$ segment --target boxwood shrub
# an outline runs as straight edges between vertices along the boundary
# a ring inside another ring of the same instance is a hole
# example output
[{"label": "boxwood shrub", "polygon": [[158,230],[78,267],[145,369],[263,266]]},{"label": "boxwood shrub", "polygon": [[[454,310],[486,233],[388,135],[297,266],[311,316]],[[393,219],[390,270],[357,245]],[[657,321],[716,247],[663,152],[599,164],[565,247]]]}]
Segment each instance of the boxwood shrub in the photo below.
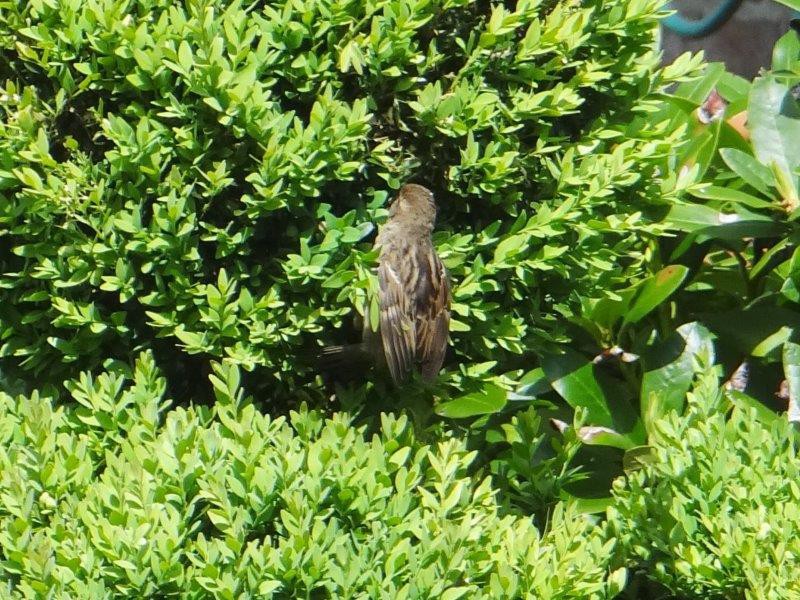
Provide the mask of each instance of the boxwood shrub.
[{"label": "boxwood shrub", "polygon": [[624,587],[626,572],[609,568],[615,542],[606,540],[604,530],[566,505],[554,511],[542,535],[529,517],[501,514],[489,480],[466,473],[475,455],[454,438],[428,446],[417,441],[406,417],[385,415],[371,434],[344,413],[327,418],[302,408],[287,417],[272,418],[257,411],[241,391],[238,368],[215,365],[212,381],[217,398],[215,408],[169,408],[164,383],[149,354],[143,354],[132,371],[119,366],[94,377],[86,373],[67,384],[73,402],[67,407],[38,392],[24,398],[0,394],[0,576],[7,597],[28,598],[479,598],[611,598]]},{"label": "boxwood shrub", "polygon": [[759,407],[759,403],[735,391],[729,392],[720,387],[717,373],[711,369],[700,378],[688,398],[687,415],[670,414],[660,422],[651,460],[638,472],[616,482],[614,502],[608,510],[609,535],[615,538],[623,560],[664,585],[680,598],[749,598],[753,599],[794,598],[800,594],[800,488],[798,484],[797,434],[792,423]]},{"label": "boxwood shrub", "polygon": [[372,236],[392,191],[403,181],[418,181],[434,189],[442,209],[436,244],[454,278],[453,342],[461,374],[450,365],[451,383],[458,389],[530,365],[528,354],[569,340],[566,323],[588,299],[603,297],[647,275],[651,267],[646,238],[654,228],[642,211],[675,195],[675,180],[658,167],[682,134],[658,122],[628,128],[635,116],[649,113],[651,95],[698,68],[699,60],[688,56],[666,69],[659,68],[654,39],[662,0],[584,1],[525,0],[515,4],[438,0],[243,2],[142,0],[4,2],[0,17],[0,352],[4,374],[59,383],[110,358],[126,360],[144,347],[152,350],[176,393],[196,382],[205,386],[210,360],[224,358],[256,372],[253,384],[269,390],[268,398],[315,394],[313,367],[303,358],[321,344],[353,340],[352,316],[374,300]]}]

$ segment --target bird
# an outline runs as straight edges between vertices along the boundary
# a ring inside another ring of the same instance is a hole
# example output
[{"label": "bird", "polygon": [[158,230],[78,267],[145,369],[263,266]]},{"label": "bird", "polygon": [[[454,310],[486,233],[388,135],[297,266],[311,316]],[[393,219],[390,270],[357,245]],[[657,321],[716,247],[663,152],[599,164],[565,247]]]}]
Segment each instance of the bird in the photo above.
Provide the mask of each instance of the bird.
[{"label": "bird", "polygon": [[378,304],[379,308],[378,331],[371,330],[369,314],[365,315],[361,343],[342,346],[330,346],[323,349],[320,356],[321,362],[328,368],[346,369],[358,364],[371,363],[384,372],[388,371],[394,385],[399,386],[408,381],[416,370],[427,383],[435,380],[442,366],[448,342],[451,298],[450,279],[447,270],[438,256],[431,237],[437,214],[433,193],[422,185],[409,183],[402,186],[389,208],[389,218],[380,228],[374,245],[379,249],[377,272],[379,284]]}]

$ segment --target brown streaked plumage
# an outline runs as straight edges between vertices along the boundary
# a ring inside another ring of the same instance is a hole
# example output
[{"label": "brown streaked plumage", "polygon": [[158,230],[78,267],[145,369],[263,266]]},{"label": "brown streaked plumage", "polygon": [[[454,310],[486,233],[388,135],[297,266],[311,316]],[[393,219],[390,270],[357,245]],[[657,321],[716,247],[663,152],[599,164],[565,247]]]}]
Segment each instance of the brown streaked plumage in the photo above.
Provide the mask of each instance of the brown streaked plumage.
[{"label": "brown streaked plumage", "polygon": [[324,348],[322,357],[327,364],[347,363],[359,358],[369,358],[380,366],[387,368],[395,385],[403,383],[415,368],[426,381],[434,380],[443,363],[448,339],[451,300],[448,274],[436,253],[431,238],[436,216],[436,206],[431,192],[420,184],[406,184],[400,190],[389,211],[389,218],[379,231],[375,244],[380,250],[378,271],[379,283],[379,329],[377,334],[370,329],[369,318],[365,319],[363,343],[352,346]]}]

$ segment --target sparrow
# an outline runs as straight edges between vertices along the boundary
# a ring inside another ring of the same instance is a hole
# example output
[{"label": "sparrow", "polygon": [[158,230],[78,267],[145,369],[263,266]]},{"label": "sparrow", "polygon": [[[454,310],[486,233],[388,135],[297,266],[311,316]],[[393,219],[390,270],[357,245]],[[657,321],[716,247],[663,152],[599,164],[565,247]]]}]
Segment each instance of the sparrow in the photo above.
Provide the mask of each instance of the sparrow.
[{"label": "sparrow", "polygon": [[371,331],[369,314],[365,315],[361,343],[345,346],[333,346],[322,349],[321,361],[328,367],[347,366],[359,362],[371,362],[379,368],[388,370],[394,384],[400,386],[416,369],[425,381],[433,381],[441,369],[448,341],[451,296],[449,275],[437,254],[431,238],[437,211],[432,192],[421,185],[405,184],[390,206],[388,220],[379,230],[375,243],[379,251],[377,272],[379,283],[379,308],[378,331]]}]

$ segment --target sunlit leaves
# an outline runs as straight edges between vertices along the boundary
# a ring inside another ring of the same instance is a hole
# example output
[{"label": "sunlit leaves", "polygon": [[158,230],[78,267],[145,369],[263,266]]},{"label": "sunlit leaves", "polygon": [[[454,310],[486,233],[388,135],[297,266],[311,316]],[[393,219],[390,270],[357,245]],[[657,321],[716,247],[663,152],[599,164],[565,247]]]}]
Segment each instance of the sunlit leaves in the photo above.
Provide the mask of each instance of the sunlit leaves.
[{"label": "sunlit leaves", "polygon": [[472,476],[470,469],[477,455],[454,438],[430,446],[416,440],[409,418],[383,413],[378,430],[369,434],[344,413],[327,418],[302,406],[287,419],[267,417],[245,399],[239,369],[230,362],[215,363],[210,378],[218,403],[212,408],[194,407],[166,412],[165,383],[149,355],[142,355],[132,370],[121,364],[95,376],[85,373],[67,385],[75,404],[55,409],[53,398],[36,393],[15,398],[0,392],[0,482],[3,561],[0,570],[13,595],[35,590],[38,595],[89,597],[103,589],[127,596],[150,595],[252,597],[279,591],[288,595],[398,597],[405,588],[425,597],[494,599],[497,595],[606,598],[619,592],[619,572],[610,578],[610,554],[603,530],[569,506],[558,506],[541,533],[529,517],[504,515],[489,480]]}]

